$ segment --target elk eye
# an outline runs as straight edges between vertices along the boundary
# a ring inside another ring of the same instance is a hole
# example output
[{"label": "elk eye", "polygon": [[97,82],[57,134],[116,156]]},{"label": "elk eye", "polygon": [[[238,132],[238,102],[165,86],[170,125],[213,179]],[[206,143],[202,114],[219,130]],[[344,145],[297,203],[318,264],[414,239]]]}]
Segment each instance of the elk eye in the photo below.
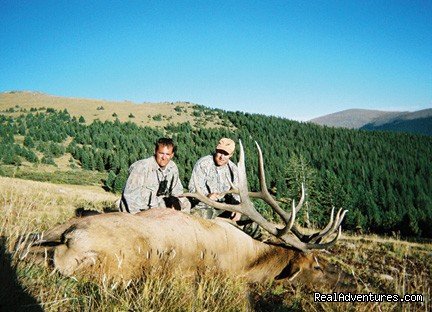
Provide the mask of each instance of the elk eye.
[{"label": "elk eye", "polygon": [[316,270],[323,271],[323,270],[320,266],[316,265],[315,267],[314,265],[314,270]]}]

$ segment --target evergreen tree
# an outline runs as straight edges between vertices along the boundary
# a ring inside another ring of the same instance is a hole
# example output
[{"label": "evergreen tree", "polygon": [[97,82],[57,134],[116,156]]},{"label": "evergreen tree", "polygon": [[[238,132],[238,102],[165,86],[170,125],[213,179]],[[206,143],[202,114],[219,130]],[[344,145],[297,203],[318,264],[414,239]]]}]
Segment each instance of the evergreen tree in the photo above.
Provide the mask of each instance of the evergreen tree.
[{"label": "evergreen tree", "polygon": [[97,153],[95,157],[95,169],[101,172],[103,172],[105,171],[105,167],[102,157],[100,153]]},{"label": "evergreen tree", "polygon": [[317,172],[307,162],[303,156],[298,157],[294,155],[289,158],[287,166],[285,168],[286,184],[288,188],[287,194],[291,200],[297,200],[300,193],[301,187],[303,184],[305,192],[305,198],[303,212],[304,220],[307,226],[310,227],[310,212],[313,211],[318,213],[314,215],[318,220],[316,221],[321,221],[323,214],[318,208],[318,204],[314,195],[317,194],[316,187],[316,180]]},{"label": "evergreen tree", "polygon": [[113,188],[114,192],[119,193],[121,193],[126,183],[127,177],[128,177],[128,173],[127,170],[123,169],[121,169],[119,173],[116,177],[114,183]]},{"label": "evergreen tree", "polygon": [[34,142],[30,136],[25,136],[23,144],[25,144],[23,145],[30,148],[34,148],[35,146]]},{"label": "evergreen tree", "polygon": [[108,177],[105,182],[105,185],[109,190],[114,191],[114,185],[116,177],[116,174],[112,171],[110,169],[108,176]]}]

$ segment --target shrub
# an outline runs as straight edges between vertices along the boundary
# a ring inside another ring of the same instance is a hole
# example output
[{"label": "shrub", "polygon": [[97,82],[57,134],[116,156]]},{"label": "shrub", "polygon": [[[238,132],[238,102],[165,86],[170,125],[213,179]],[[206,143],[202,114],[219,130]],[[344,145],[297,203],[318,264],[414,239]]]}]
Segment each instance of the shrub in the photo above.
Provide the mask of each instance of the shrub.
[{"label": "shrub", "polygon": [[41,163],[51,165],[56,165],[55,161],[54,160],[51,156],[43,156],[41,160]]},{"label": "shrub", "polygon": [[156,121],[162,121],[162,116],[163,115],[159,114],[152,117],[152,119]]}]

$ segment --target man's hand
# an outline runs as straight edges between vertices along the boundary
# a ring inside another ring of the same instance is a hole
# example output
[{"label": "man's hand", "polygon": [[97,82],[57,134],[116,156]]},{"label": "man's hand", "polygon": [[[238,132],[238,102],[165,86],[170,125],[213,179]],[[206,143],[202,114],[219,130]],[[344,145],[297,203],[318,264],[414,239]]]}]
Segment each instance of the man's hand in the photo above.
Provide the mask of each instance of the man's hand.
[{"label": "man's hand", "polygon": [[220,199],[220,194],[218,193],[211,193],[207,195],[208,198],[214,201],[216,201]]},{"label": "man's hand", "polygon": [[241,218],[241,213],[237,212],[232,212],[230,219],[234,221],[235,222],[239,221]]}]

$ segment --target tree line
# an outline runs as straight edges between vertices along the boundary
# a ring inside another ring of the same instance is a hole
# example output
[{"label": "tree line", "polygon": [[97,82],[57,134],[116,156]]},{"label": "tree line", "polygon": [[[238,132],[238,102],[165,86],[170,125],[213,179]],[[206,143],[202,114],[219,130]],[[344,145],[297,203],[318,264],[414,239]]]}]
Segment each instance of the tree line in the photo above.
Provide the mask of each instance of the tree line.
[{"label": "tree line", "polygon": [[[432,156],[432,138],[418,135],[383,132],[373,132],[325,127],[307,123],[301,123],[277,117],[218,110],[211,110],[213,114],[236,128],[221,127],[208,129],[192,127],[190,123],[168,125],[163,128],[141,127],[132,122],[108,121],[102,122],[97,120],[86,126],[84,119],[70,116],[67,110],[59,111],[48,109],[43,112],[32,112],[15,117],[0,114],[0,154],[2,163],[18,166],[24,161],[55,164],[55,158],[67,153],[71,154],[71,167],[106,172],[105,187],[114,192],[121,192],[127,177],[129,166],[135,161],[152,155],[156,138],[170,135],[178,144],[175,161],[178,165],[183,184],[187,188],[193,166],[199,158],[212,152],[220,137],[229,137],[237,141],[241,139],[245,148],[249,188],[256,190],[258,186],[257,153],[254,141],[259,143],[263,151],[268,188],[282,202],[288,202],[299,197],[301,184],[306,186],[307,201],[300,217],[301,222],[323,226],[327,220],[331,207],[349,209],[344,226],[349,229],[378,233],[398,232],[402,235],[432,237],[432,185],[430,160]],[[195,105],[195,113],[207,113],[209,109]],[[288,210],[291,204],[285,204]],[[258,202],[259,209],[263,209]]]}]

